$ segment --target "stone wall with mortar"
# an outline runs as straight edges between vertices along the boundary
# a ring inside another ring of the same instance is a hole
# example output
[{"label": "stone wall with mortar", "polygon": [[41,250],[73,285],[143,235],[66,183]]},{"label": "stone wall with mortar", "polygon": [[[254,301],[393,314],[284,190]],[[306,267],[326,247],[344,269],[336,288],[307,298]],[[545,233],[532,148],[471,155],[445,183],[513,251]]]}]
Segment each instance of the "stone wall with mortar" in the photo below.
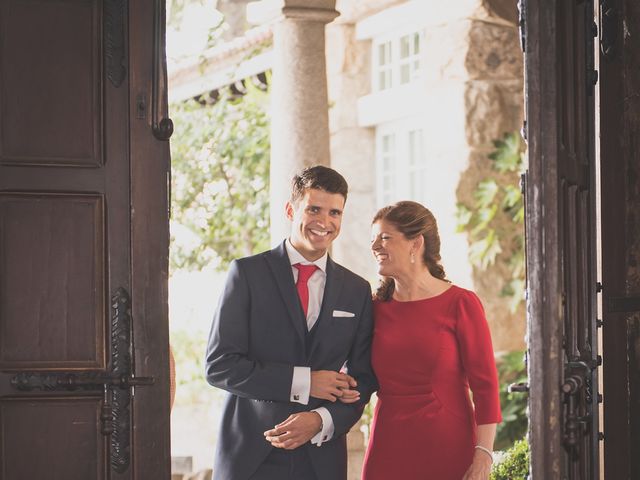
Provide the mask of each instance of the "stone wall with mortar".
[{"label": "stone wall with mortar", "polygon": [[[523,64],[514,8],[502,0],[486,1],[469,1],[467,11],[433,24],[426,23],[422,57],[426,65],[421,85],[424,90],[424,128],[428,138],[426,153],[437,168],[427,184],[433,196],[429,203],[440,224],[444,265],[454,282],[476,291],[483,301],[492,332],[496,351],[524,349],[525,318],[523,306],[513,314],[509,310],[508,300],[499,296],[503,279],[509,275],[501,261],[487,271],[472,270],[466,261],[468,245],[465,236],[455,233],[455,211],[457,202],[469,202],[476,185],[491,173],[488,155],[493,149],[492,141],[521,128],[523,117]],[[356,3],[358,7],[345,8],[346,14],[327,26],[327,63],[332,165],[348,179],[350,190],[341,235],[334,245],[332,254],[337,260],[376,284],[375,265],[369,252],[370,220],[376,210],[375,185],[375,128],[358,126],[357,99],[371,93],[371,42],[355,39],[355,23],[370,15],[402,2],[395,1],[377,2],[370,12],[365,9],[362,2],[339,2],[337,8]]]}]

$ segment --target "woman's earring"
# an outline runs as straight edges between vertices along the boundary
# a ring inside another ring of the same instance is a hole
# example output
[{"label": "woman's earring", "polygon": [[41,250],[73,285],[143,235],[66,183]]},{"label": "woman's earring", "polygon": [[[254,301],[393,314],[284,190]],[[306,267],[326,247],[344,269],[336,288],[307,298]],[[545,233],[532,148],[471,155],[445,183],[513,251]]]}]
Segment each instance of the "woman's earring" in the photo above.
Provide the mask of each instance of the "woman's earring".
[{"label": "woman's earring", "polygon": [[413,264],[415,263],[415,256],[414,252],[411,252],[410,255],[410,263]]}]

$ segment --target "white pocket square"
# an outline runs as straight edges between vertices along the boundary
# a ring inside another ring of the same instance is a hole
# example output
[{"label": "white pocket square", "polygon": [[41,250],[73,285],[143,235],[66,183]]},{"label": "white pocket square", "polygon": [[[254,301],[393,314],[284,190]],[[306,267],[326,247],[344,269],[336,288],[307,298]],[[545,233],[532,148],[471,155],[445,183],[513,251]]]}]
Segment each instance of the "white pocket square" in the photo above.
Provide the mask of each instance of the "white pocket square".
[{"label": "white pocket square", "polygon": [[334,310],[333,313],[333,317],[354,317],[355,315],[354,313],[345,311],[338,310]]}]

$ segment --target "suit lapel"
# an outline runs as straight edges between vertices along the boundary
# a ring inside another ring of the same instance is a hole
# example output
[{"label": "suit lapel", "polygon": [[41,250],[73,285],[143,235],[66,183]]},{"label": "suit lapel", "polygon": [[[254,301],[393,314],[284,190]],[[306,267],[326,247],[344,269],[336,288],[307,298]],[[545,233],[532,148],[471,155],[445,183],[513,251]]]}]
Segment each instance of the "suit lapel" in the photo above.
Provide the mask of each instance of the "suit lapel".
[{"label": "suit lapel", "polygon": [[331,330],[331,322],[332,314],[343,285],[344,275],[343,271],[337,268],[335,262],[328,256],[326,270],[326,281],[322,304],[319,316],[314,328],[311,346],[308,358],[312,358],[315,349],[324,336],[330,334]]},{"label": "suit lapel", "polygon": [[289,258],[286,252],[284,242],[269,253],[266,257],[267,262],[273,273],[277,285],[288,312],[290,320],[302,343],[305,344],[306,333],[303,329],[304,323],[302,319],[303,312],[298,299],[298,294],[294,284],[293,275]]}]

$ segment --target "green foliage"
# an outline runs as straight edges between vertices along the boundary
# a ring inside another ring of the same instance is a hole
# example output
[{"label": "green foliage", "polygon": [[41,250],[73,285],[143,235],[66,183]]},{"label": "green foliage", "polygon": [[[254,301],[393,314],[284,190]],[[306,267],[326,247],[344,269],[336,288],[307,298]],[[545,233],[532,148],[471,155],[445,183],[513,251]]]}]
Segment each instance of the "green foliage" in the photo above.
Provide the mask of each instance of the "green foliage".
[{"label": "green foliage", "polygon": [[526,479],[529,473],[529,466],[530,456],[528,443],[525,438],[516,442],[506,453],[505,458],[494,466],[490,475],[490,480],[522,480]]},{"label": "green foliage", "polygon": [[500,356],[497,360],[497,366],[500,389],[500,402],[502,409],[503,420],[497,427],[495,446],[496,450],[503,450],[510,447],[516,440],[522,438],[526,433],[528,424],[527,413],[527,396],[520,393],[509,393],[507,389],[508,385],[512,383],[517,383],[526,381],[527,375],[524,359],[524,352],[520,351],[514,351]]},{"label": "green foliage", "polygon": [[495,150],[489,156],[494,174],[480,182],[473,193],[473,201],[471,205],[459,204],[457,211],[458,232],[464,231],[468,233],[470,242],[469,259],[475,267],[485,270],[496,262],[498,258],[505,262],[512,276],[502,285],[501,294],[510,298],[510,309],[515,311],[523,298],[524,288],[524,207],[522,194],[518,185],[519,175],[523,168],[524,160],[524,145],[518,132],[505,134],[503,139],[494,141]]},{"label": "green foliage", "polygon": [[171,331],[171,348],[174,356],[176,371],[176,404],[188,405],[198,403],[205,403],[210,400],[212,388],[207,383],[204,378],[203,367],[207,338],[206,332],[196,332],[185,330]]},{"label": "green foliage", "polygon": [[221,270],[225,270],[232,259],[252,254],[269,247],[269,123],[266,111],[267,93],[247,84],[247,94],[237,100],[222,97],[216,104],[203,106],[192,100],[170,106],[176,130],[172,142],[172,236],[171,265],[173,269],[181,268],[198,269],[211,263]]}]

